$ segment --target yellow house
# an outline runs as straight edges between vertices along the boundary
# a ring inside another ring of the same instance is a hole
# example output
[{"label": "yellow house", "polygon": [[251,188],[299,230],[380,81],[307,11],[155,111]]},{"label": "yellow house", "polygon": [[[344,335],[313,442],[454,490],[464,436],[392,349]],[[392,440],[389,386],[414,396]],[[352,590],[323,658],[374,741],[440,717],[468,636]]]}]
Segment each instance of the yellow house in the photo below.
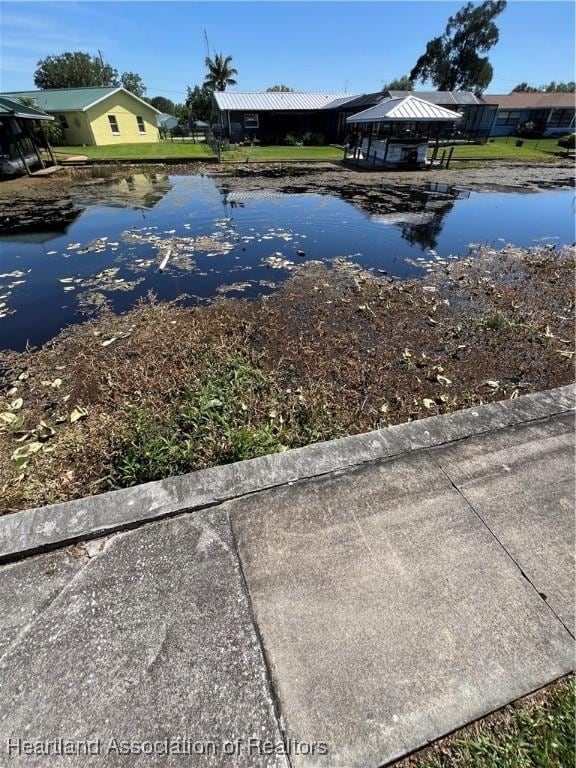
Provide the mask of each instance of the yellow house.
[{"label": "yellow house", "polygon": [[53,89],[12,93],[10,97],[24,97],[33,99],[40,109],[53,116],[59,121],[64,133],[64,144],[70,146],[81,146],[152,142],[159,142],[159,133],[156,119],[160,112],[143,100],[121,87],[88,87],[84,88]]}]

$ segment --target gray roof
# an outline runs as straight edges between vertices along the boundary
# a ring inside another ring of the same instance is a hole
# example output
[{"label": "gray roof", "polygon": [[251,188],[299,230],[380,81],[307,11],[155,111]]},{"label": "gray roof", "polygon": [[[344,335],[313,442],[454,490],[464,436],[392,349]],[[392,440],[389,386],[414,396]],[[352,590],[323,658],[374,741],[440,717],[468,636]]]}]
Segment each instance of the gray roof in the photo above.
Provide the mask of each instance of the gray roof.
[{"label": "gray roof", "polygon": [[226,91],[213,93],[219,110],[242,111],[250,110],[255,112],[268,111],[287,111],[314,110],[336,105],[341,100],[354,99],[354,94],[336,93],[273,92],[239,92]]},{"label": "gray roof", "polygon": [[416,121],[431,122],[445,122],[458,120],[462,117],[459,113],[431,103],[425,100],[411,95],[401,98],[395,98],[387,99],[372,107],[347,118],[347,122],[352,123],[395,122],[412,122]]},{"label": "gray roof", "polygon": [[485,102],[473,93],[468,91],[410,91],[388,90],[384,93],[392,98],[402,98],[409,95],[413,95],[437,105],[444,106],[462,106],[469,105],[482,104]]},{"label": "gray roof", "polygon": [[175,128],[178,124],[178,119],[174,116],[166,113],[162,113],[156,116],[156,121],[158,126],[167,130]]}]

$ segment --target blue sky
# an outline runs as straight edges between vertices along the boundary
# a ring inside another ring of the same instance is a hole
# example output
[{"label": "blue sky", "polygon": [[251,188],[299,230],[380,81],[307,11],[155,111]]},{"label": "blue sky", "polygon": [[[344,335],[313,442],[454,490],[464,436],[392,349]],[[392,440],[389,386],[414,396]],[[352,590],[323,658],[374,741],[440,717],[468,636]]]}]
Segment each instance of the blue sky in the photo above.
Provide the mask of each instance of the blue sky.
[{"label": "blue sky", "polygon": [[[300,90],[358,93],[379,90],[384,82],[408,72],[424,49],[427,40],[443,31],[448,16],[458,10],[465,2],[247,2],[102,2],[0,2],[1,26],[0,90],[33,89],[33,74],[38,58],[67,50],[102,51],[104,58],[120,71],[129,70],[139,72],[148,88],[147,96],[163,95],[176,101],[184,100],[186,86],[203,82],[206,42],[203,29],[207,30],[211,50],[232,54],[239,73],[237,90],[260,90],[279,82]],[[488,91],[495,93],[509,92],[522,79],[539,85],[552,80],[574,80],[574,49],[575,5],[571,2],[510,0],[499,20],[500,42],[489,54],[496,73]]]}]

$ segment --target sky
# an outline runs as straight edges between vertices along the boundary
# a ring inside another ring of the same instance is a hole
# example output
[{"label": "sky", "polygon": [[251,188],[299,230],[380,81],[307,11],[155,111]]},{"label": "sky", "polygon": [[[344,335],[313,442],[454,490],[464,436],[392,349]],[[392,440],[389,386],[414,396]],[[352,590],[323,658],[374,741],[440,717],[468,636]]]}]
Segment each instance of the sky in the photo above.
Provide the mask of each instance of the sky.
[{"label": "sky", "polygon": [[[73,49],[101,55],[120,72],[133,70],[142,76],[149,97],[162,95],[176,102],[185,100],[186,85],[202,84],[207,35],[210,53],[231,54],[238,73],[236,90],[263,90],[280,82],[297,90],[351,93],[378,91],[388,81],[409,72],[429,39],[443,32],[447,19],[465,2],[424,1],[384,2],[272,2],[157,2],[151,1],[111,2],[26,2],[0,2],[0,91],[34,89],[33,76],[39,58]],[[506,10],[497,18],[501,40],[489,55],[494,68],[494,78],[487,92],[506,93],[522,80],[538,85],[554,80],[574,80],[575,40],[575,6],[574,2],[509,0]]]}]

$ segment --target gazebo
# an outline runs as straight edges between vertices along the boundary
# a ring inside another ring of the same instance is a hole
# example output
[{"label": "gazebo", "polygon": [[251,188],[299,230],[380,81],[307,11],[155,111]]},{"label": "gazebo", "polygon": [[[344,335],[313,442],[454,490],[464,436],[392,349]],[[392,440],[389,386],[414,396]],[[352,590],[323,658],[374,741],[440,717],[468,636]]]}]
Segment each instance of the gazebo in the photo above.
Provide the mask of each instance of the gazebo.
[{"label": "gazebo", "polygon": [[387,98],[376,105],[347,118],[347,123],[352,130],[345,145],[345,158],[367,167],[404,168],[420,168],[426,166],[428,147],[432,142],[435,146],[432,163],[436,156],[440,140],[451,138],[456,122],[463,117],[459,113],[434,104],[412,95],[399,98]]},{"label": "gazebo", "polygon": [[37,164],[44,174],[52,169],[47,169],[42,154],[43,149],[50,155],[54,169],[57,164],[50,145],[40,126],[43,121],[53,121],[54,117],[35,107],[28,106],[15,99],[0,94],[0,175],[9,175],[25,172],[32,176],[32,168]]}]

